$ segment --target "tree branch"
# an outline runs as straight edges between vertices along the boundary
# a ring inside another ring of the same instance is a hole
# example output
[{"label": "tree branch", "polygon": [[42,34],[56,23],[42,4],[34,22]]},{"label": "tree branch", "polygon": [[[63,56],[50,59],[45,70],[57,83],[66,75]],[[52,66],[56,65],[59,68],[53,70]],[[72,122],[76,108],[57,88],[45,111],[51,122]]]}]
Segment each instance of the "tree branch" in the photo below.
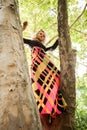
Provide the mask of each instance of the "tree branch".
[{"label": "tree branch", "polygon": [[87,65],[85,63],[77,62],[79,64],[84,65],[82,66],[87,67]]},{"label": "tree branch", "polygon": [[[84,8],[82,12],[77,18],[70,26],[69,28],[71,29],[74,24],[78,21],[85,11],[87,6],[87,3],[86,3]],[[53,42],[51,41],[58,37],[58,35],[55,35],[54,37],[49,40],[46,44],[47,45],[51,42]],[[83,34],[86,38],[87,34],[76,29],[72,29],[82,34]]]},{"label": "tree branch", "polygon": [[59,36],[57,35],[56,35],[50,39],[46,44],[47,45],[53,40]]},{"label": "tree branch", "polygon": [[71,23],[70,30],[74,24],[78,21],[85,11],[87,6],[87,3],[86,3],[84,8],[82,12],[72,24]]},{"label": "tree branch", "polygon": [[79,30],[72,28],[73,30],[80,33],[86,37],[87,37],[87,33],[85,33]]}]

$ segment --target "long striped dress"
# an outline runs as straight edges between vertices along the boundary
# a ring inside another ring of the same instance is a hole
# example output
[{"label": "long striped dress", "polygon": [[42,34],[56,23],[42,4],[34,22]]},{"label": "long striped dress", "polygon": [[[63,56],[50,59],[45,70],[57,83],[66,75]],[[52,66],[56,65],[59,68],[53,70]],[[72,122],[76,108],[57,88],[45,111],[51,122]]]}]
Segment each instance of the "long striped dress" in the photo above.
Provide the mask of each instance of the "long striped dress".
[{"label": "long striped dress", "polygon": [[48,114],[54,117],[58,114],[60,114],[64,111],[65,111],[67,105],[63,97],[61,92],[60,91],[60,74],[57,68],[53,63],[49,57],[47,56],[46,51],[52,49],[50,50],[54,50],[58,45],[58,40],[50,47],[46,48],[43,44],[37,41],[33,40],[31,40],[23,38],[25,44],[28,44],[31,48],[31,54],[32,58],[31,67],[31,74],[32,86],[34,94],[36,101],[40,114]]},{"label": "long striped dress", "polygon": [[57,68],[52,62],[48,56],[46,54],[44,50],[45,49],[43,49],[39,47],[33,47],[32,51],[31,55],[32,53],[32,61],[31,72],[32,84],[34,95],[36,99],[37,105],[40,113],[43,114],[49,114],[53,117],[57,115],[57,114],[61,114],[65,109],[67,105],[59,90],[60,90],[60,76],[59,72]]}]

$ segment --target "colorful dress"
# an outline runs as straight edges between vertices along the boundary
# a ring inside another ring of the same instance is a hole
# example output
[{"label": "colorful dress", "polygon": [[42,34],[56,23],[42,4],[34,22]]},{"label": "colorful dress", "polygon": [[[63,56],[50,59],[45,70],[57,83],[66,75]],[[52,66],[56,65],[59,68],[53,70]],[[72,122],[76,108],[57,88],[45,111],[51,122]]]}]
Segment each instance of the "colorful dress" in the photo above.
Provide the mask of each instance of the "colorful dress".
[{"label": "colorful dress", "polygon": [[[62,98],[62,93],[60,91],[60,73],[56,66],[53,63],[47,55],[45,51],[50,49],[52,49],[53,46],[49,47],[49,49],[41,46],[44,46],[42,45],[40,46],[38,45],[42,43],[40,43],[35,45],[35,43],[34,44],[34,46],[32,45],[33,46],[31,52],[32,59],[31,72],[32,86],[34,94],[36,101],[40,114],[48,114],[52,116],[53,117],[57,115],[57,114],[61,114],[65,109],[67,105],[63,97]],[[28,45],[31,41],[30,39],[27,43]],[[24,41],[26,44],[26,40],[24,40]],[[32,41],[35,42],[37,43],[36,41]]]}]

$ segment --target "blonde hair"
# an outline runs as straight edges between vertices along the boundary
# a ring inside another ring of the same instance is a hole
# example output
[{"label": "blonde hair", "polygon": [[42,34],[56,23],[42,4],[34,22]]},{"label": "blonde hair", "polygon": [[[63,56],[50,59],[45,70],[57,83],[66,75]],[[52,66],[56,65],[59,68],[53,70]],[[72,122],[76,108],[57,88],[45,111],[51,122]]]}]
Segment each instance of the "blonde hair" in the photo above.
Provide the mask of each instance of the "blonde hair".
[{"label": "blonde hair", "polygon": [[35,35],[36,36],[32,39],[35,40],[36,40],[42,43],[44,43],[46,39],[46,34],[44,30],[40,29]]}]

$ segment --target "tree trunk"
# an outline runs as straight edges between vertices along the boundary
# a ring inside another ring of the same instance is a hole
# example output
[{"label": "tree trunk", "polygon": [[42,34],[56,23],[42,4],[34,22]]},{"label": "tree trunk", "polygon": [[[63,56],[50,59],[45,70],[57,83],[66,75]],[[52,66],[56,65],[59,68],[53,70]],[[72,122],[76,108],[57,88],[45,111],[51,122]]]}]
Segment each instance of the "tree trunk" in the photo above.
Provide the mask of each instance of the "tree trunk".
[{"label": "tree trunk", "polygon": [[76,55],[75,51],[72,50],[71,46],[71,42],[69,30],[68,21],[67,2],[67,0],[59,0],[58,3],[58,29],[60,41],[59,51],[60,53],[60,58],[61,74],[61,88],[64,96],[66,100],[68,105],[68,109],[66,113],[63,115],[62,116],[62,122],[59,130],[72,130],[74,129],[74,125],[75,109],[75,102],[76,98],[75,87],[75,69],[76,59]]},{"label": "tree trunk", "polygon": [[74,126],[75,112],[75,102],[76,98],[75,87],[75,72],[76,56],[76,51],[72,50],[71,45],[70,35],[69,30],[68,21],[67,4],[67,0],[58,0],[58,28],[60,43],[59,48],[60,60],[61,76],[61,88],[64,98],[65,98],[68,105],[67,111],[61,115],[59,115],[57,119],[56,118],[52,125],[50,130],[74,130]]},{"label": "tree trunk", "polygon": [[27,64],[25,56],[22,38],[20,21],[19,16],[18,8],[18,4],[17,0],[0,0],[0,130],[42,130],[42,126],[40,121],[39,114],[37,109],[36,102],[34,98],[31,86],[30,79],[28,73]]}]

